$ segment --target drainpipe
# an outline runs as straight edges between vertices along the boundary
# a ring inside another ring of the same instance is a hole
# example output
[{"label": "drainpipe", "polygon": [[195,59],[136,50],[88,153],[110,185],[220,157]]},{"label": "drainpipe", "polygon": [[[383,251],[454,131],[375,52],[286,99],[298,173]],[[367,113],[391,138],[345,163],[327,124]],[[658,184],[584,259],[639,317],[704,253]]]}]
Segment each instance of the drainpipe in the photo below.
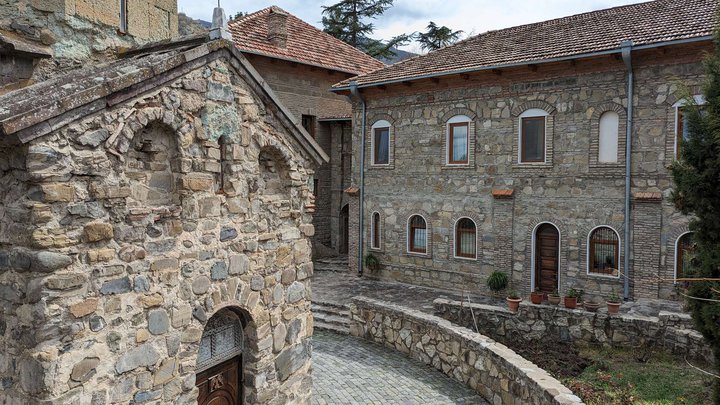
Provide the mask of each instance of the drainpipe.
[{"label": "drainpipe", "polygon": [[625,271],[624,284],[624,299],[629,301],[630,285],[630,255],[631,251],[630,244],[631,208],[631,185],[632,177],[631,173],[633,114],[633,100],[634,96],[633,89],[633,72],[631,54],[633,45],[632,41],[624,41],[621,43],[622,53],[622,58],[625,64],[627,71],[627,97],[628,101],[627,112],[626,135],[626,158],[625,189],[624,242],[624,267]]},{"label": "drainpipe", "polygon": [[363,264],[364,232],[364,188],[365,166],[366,123],[366,104],[364,99],[358,90],[358,85],[356,81],[353,81],[349,83],[351,94],[360,101],[362,108],[361,133],[360,154],[360,163],[359,218],[358,241],[358,276],[361,277],[363,273]]}]

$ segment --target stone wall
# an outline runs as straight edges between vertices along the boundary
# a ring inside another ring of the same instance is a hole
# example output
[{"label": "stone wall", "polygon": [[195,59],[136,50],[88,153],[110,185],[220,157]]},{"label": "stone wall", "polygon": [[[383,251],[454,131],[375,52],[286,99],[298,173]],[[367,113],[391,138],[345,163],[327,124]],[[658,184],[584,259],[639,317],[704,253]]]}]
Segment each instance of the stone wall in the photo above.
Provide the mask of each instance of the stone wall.
[{"label": "stone wall", "polygon": [[310,343],[313,327],[309,279],[313,270],[310,254],[311,217],[305,208],[312,201],[308,183],[315,165],[282,122],[277,109],[258,94],[258,85],[233,61],[215,58],[144,92],[64,126],[23,146],[3,144],[0,156],[0,182],[2,186],[0,232],[0,403],[102,404],[159,401],[166,403],[195,403],[198,394],[195,377],[198,349],[206,321],[224,307],[241,314],[245,334],[244,403],[310,403]]},{"label": "stone wall", "polygon": [[[560,233],[559,292],[573,287],[601,295],[623,291],[623,278],[587,274],[588,233],[597,226],[610,226],[619,234],[620,244],[618,263],[623,264],[624,230],[624,121],[620,119],[618,164],[597,164],[598,111],[621,111],[621,118],[627,109],[626,72],[622,61],[609,56],[566,63],[547,63],[532,69],[522,67],[417,81],[410,85],[396,84],[362,90],[367,103],[368,129],[379,119],[391,122],[391,165],[383,167],[369,165],[371,131],[366,132],[365,218],[378,211],[382,222],[382,248],[375,253],[382,264],[375,277],[459,291],[486,292],[486,279],[494,269],[507,272],[518,291],[528,294],[533,285],[533,232],[540,223],[553,223]],[[632,192],[659,193],[661,200],[654,203],[659,212],[648,206],[636,207],[634,230],[658,230],[629,242],[635,255],[630,258],[630,278],[639,277],[630,296],[672,298],[675,293],[671,282],[658,285],[657,278],[673,279],[675,240],[690,220],[676,211],[669,199],[673,184],[667,168],[674,158],[675,106],[684,85],[697,95],[704,76],[701,60],[705,45],[687,45],[663,54],[651,51],[638,51],[633,54],[635,79],[632,180]],[[548,112],[548,163],[532,166],[517,164],[518,114],[528,108],[541,108]],[[443,157],[447,119],[458,113],[472,118],[471,133],[475,146],[469,166],[449,167]],[[474,259],[453,257],[454,223],[463,216],[476,221],[478,254]],[[407,221],[414,213],[426,216],[430,237],[428,255],[407,253]],[[354,154],[353,184],[359,185],[359,153]],[[354,133],[354,150],[362,146],[360,129],[356,126]],[[493,198],[493,191],[510,191],[504,198]],[[355,109],[355,122],[361,122],[361,110]],[[363,234],[368,239],[370,222],[366,221]],[[652,257],[641,253],[650,248]]]},{"label": "stone wall", "polygon": [[610,347],[640,348],[649,349],[658,348],[674,354],[705,362],[714,357],[711,347],[707,345],[701,334],[692,328],[692,322],[689,315],[665,312],[661,312],[657,317],[624,314],[610,315],[605,312],[593,313],[582,310],[573,310],[562,307],[539,305],[522,302],[517,313],[510,312],[507,308],[480,304],[469,304],[437,298],[434,302],[436,315],[452,322],[474,330],[476,324],[480,332],[501,341],[513,340],[520,342],[554,341],[569,343],[580,347],[584,345],[600,345]]},{"label": "stone wall", "polygon": [[452,324],[440,318],[396,305],[361,297],[355,297],[351,305],[351,334],[390,347],[439,370],[475,390],[490,402],[496,404],[581,404],[581,400],[568,389],[546,372],[506,347],[482,335]]}]

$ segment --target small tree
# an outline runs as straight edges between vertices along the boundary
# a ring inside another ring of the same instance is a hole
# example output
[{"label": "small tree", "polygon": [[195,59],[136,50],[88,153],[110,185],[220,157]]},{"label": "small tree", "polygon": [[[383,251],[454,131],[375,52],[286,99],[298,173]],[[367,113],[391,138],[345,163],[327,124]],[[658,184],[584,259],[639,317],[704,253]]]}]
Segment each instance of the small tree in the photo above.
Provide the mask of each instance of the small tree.
[{"label": "small tree", "polygon": [[[693,232],[695,247],[692,260],[692,268],[687,277],[710,279],[720,279],[720,188],[718,184],[720,177],[720,30],[715,33],[715,52],[706,59],[707,82],[704,87],[705,105],[699,107],[690,96],[686,97],[688,105],[684,106],[683,115],[687,117],[688,135],[686,139],[682,139],[679,159],[673,163],[671,170],[676,186],[673,196],[674,203],[682,212],[693,216],[690,227]],[[688,293],[688,302],[695,325],[714,350],[716,368],[720,371],[720,302],[720,283],[711,281],[689,282]],[[716,383],[714,403],[720,403],[720,385]]]},{"label": "small tree", "polygon": [[325,32],[374,57],[393,57],[392,48],[406,44],[411,40],[412,36],[403,34],[385,42],[369,38],[375,30],[373,23],[367,21],[377,18],[393,5],[394,0],[343,0],[331,6],[323,6],[323,13],[322,22]]},{"label": "small tree", "polygon": [[453,31],[449,28],[445,26],[440,27],[431,21],[427,27],[427,31],[423,33],[419,33],[417,38],[423,50],[433,51],[452,44],[458,41],[463,31]]}]

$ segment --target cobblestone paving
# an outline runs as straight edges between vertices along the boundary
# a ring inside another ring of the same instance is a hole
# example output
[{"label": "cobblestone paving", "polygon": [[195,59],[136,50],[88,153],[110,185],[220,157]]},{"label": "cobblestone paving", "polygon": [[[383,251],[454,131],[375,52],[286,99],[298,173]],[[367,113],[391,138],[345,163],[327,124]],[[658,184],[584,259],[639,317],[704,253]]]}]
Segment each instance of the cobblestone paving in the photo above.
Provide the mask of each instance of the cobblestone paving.
[{"label": "cobblestone paving", "polygon": [[407,357],[403,354],[351,336],[344,336],[316,330],[313,339],[313,404],[318,405],[340,404],[344,405],[359,404],[424,404],[440,405],[451,404],[487,404],[487,402],[470,389],[430,367]]}]

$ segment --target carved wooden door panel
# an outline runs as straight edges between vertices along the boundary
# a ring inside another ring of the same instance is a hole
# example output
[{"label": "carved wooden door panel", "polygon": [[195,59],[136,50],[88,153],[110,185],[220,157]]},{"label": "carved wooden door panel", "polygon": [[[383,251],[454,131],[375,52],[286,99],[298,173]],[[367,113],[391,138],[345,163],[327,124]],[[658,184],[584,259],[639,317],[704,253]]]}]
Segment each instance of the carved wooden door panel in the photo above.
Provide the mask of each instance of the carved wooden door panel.
[{"label": "carved wooden door panel", "polygon": [[554,226],[547,224],[543,224],[537,231],[536,237],[535,260],[535,286],[545,293],[552,293],[557,289],[558,281],[559,255],[559,235],[557,230]]},{"label": "carved wooden door panel", "polygon": [[196,379],[196,385],[199,390],[198,405],[237,405],[242,403],[242,386],[241,357],[237,357],[225,362],[197,374]]}]

